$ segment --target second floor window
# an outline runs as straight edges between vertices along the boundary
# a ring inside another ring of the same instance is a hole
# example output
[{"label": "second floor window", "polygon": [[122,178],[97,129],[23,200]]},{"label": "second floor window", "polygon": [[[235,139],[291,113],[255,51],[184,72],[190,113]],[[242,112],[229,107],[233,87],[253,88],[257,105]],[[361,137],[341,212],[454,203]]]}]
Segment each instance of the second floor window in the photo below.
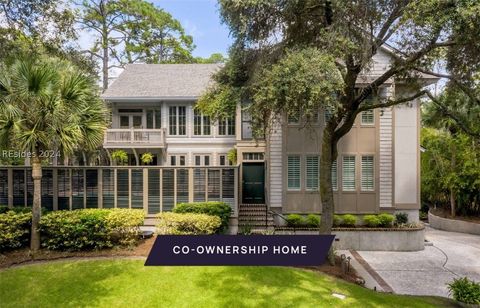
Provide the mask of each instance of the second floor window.
[{"label": "second floor window", "polygon": [[374,111],[372,110],[366,110],[368,111],[363,111],[361,114],[361,124],[364,125],[373,125],[374,123]]},{"label": "second floor window", "polygon": [[233,117],[229,118],[227,118],[219,120],[219,135],[226,136],[234,136],[235,134],[235,118]]},{"label": "second floor window", "polygon": [[169,109],[169,134],[172,135],[186,135],[186,107],[184,106],[170,106]]},{"label": "second floor window", "polygon": [[146,119],[147,125],[147,129],[160,129],[161,127],[161,110],[159,109],[155,109],[157,110],[147,110]]},{"label": "second floor window", "polygon": [[201,112],[196,109],[194,109],[194,135],[211,135],[211,124],[210,117],[208,116],[203,115]]}]

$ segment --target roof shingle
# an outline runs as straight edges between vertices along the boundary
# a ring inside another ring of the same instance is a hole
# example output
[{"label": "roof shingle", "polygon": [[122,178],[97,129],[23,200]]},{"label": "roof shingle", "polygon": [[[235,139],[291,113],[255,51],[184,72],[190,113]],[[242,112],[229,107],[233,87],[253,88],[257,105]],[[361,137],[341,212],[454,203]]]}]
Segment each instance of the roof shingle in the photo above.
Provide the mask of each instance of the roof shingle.
[{"label": "roof shingle", "polygon": [[129,64],[119,76],[102,95],[104,99],[127,98],[179,98],[183,97],[188,98],[195,98],[200,96],[207,88],[212,81],[211,76],[223,65],[219,64]]}]

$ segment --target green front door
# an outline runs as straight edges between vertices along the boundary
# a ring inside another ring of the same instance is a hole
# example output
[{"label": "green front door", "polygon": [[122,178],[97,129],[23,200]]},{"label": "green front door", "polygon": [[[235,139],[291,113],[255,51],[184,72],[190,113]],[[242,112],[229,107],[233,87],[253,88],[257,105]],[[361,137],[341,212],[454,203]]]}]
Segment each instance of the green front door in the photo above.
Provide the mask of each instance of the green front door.
[{"label": "green front door", "polygon": [[247,204],[261,204],[265,203],[265,194],[264,190],[265,180],[265,172],[264,163],[242,163],[242,203]]}]

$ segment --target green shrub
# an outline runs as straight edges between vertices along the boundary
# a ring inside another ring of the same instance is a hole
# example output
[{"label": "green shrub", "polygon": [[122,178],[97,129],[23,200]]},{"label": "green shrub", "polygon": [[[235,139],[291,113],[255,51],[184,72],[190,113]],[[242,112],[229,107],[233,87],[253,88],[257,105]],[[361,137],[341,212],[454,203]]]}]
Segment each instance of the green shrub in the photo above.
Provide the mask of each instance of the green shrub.
[{"label": "green shrub", "polygon": [[[30,213],[32,212],[32,208],[30,207],[18,207],[8,208],[8,206],[0,206],[0,214],[3,214],[9,211],[12,211],[16,213]],[[42,214],[45,214],[49,211],[44,208],[41,209]]]},{"label": "green shrub", "polygon": [[454,279],[452,282],[448,284],[449,294],[456,300],[467,304],[478,305],[480,304],[480,283],[475,282],[470,280],[466,277],[462,277],[464,278]]},{"label": "green shrub", "polygon": [[315,228],[320,226],[320,215],[308,214],[305,220],[306,225],[309,227],[315,227]]},{"label": "green shrub", "polygon": [[143,210],[118,209],[84,209],[86,210],[64,211],[55,211],[41,217],[40,230],[42,237],[42,246],[52,250],[70,250],[68,251],[91,249],[99,249],[121,245],[130,245],[135,244],[138,239],[139,227],[143,224],[144,216]]},{"label": "green shrub", "polygon": [[232,210],[228,204],[224,202],[198,202],[196,203],[180,203],[175,206],[173,210],[174,213],[190,213],[205,214],[220,217],[222,224],[219,232],[225,231],[228,228],[230,215]]},{"label": "green shrub", "polygon": [[338,215],[334,215],[333,218],[333,226],[336,227],[340,226],[342,222],[342,218]]},{"label": "green shrub", "polygon": [[31,213],[17,213],[13,211],[8,211],[0,215],[0,251],[3,251],[11,249],[19,248],[27,244],[28,244],[30,231],[31,221]]},{"label": "green shrub", "polygon": [[408,214],[403,212],[402,212],[395,214],[395,220],[398,225],[402,225],[408,223]]},{"label": "green shrub", "polygon": [[342,216],[342,225],[349,227],[354,227],[356,223],[357,219],[356,216],[350,214],[346,214]]},{"label": "green shrub", "polygon": [[217,216],[213,216],[204,214],[188,213],[181,214],[179,213],[161,213],[156,216],[159,220],[157,227],[157,231],[159,234],[180,235],[208,235],[216,233],[220,229],[222,224],[221,219]]},{"label": "green shrub", "polygon": [[305,225],[305,221],[304,217],[298,214],[290,214],[286,216],[287,225],[290,227],[300,227]]},{"label": "green shrub", "polygon": [[381,223],[380,220],[377,215],[366,215],[362,217],[365,225],[369,227],[378,227],[380,224]]},{"label": "green shrub", "polygon": [[385,213],[383,213],[378,215],[378,218],[380,222],[380,226],[383,227],[390,227],[392,226],[395,219],[395,218],[393,215]]}]

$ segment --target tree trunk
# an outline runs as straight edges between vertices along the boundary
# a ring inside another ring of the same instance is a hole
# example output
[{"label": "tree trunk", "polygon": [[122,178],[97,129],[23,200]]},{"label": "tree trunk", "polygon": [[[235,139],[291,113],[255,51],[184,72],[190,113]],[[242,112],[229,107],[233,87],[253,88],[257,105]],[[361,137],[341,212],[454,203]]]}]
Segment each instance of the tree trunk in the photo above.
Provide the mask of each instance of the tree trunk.
[{"label": "tree trunk", "polygon": [[[456,196],[454,190],[455,189],[453,185],[452,186],[450,189],[450,202],[451,212],[451,216],[454,217],[456,216]],[[456,168],[456,150],[455,143],[452,143],[451,150],[452,151],[451,158],[451,164],[452,172],[455,172]]]},{"label": "tree trunk", "polygon": [[31,241],[31,251],[37,251],[40,247],[40,233],[38,229],[41,216],[41,189],[42,169],[41,162],[38,156],[38,152],[35,152],[32,158],[32,176],[34,187],[33,199],[32,216]]},{"label": "tree trunk", "polygon": [[450,191],[450,202],[451,212],[451,216],[454,217],[456,216],[456,205],[455,194],[452,188]]},{"label": "tree trunk", "polygon": [[321,221],[319,231],[322,234],[330,234],[333,224],[334,206],[331,173],[332,164],[336,157],[333,154],[336,147],[332,140],[332,134],[325,128],[322,144],[322,148],[320,160],[320,196],[322,207]]},{"label": "tree trunk", "polygon": [[104,34],[102,39],[103,43],[103,61],[102,65],[103,85],[103,91],[106,91],[108,88],[109,77],[108,66],[109,55],[108,54],[108,34],[107,36],[106,31],[105,29]]}]

